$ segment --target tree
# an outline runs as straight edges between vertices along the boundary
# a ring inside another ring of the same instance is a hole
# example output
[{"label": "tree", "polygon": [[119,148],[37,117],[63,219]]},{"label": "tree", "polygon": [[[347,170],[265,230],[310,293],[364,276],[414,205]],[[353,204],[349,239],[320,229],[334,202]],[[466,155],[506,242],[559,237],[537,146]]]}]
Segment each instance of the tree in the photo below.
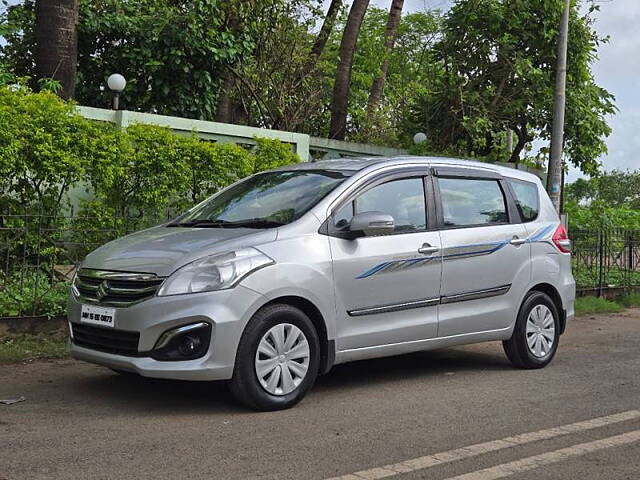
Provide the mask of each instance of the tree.
[{"label": "tree", "polygon": [[622,207],[633,209],[640,210],[640,170],[634,171],[624,171],[614,170],[609,172],[604,172],[590,179],[585,179],[581,178],[570,184],[566,188],[567,199],[579,203],[586,204],[590,204],[594,202],[601,202],[606,205],[613,208]]},{"label": "tree", "polygon": [[35,6],[35,49],[34,56],[36,78],[41,79],[52,79],[60,82],[61,88],[59,94],[66,99],[74,98],[76,82],[77,46],[78,0],[37,0]]},{"label": "tree", "polygon": [[400,22],[404,0],[392,0],[386,28],[385,37],[383,59],[379,74],[375,79],[371,88],[367,108],[367,112],[370,114],[376,110],[380,102],[383,92],[389,65],[389,57],[394,46],[398,27]]},{"label": "tree", "polygon": [[[549,141],[551,128],[557,33],[562,4],[555,0],[458,0],[445,18],[441,41],[437,45],[437,57],[445,73],[439,80],[433,91],[424,93],[416,104],[414,120],[423,130],[428,131],[432,150],[518,162],[535,139]],[[587,14],[581,15],[576,8],[570,17],[570,26],[565,147],[565,153],[569,161],[586,172],[597,172],[598,158],[607,150],[604,140],[610,132],[605,116],[615,112],[612,95],[595,83],[591,69],[598,47],[603,40],[592,29],[594,6]],[[517,141],[510,156],[506,152],[505,132],[510,129],[515,132]],[[541,150],[542,155],[549,153],[547,148]]]},{"label": "tree", "polygon": [[[389,10],[370,6],[361,26],[353,62],[353,73],[349,90],[348,127],[346,135],[350,141],[401,147],[408,146],[418,127],[409,121],[416,99],[424,92],[431,91],[435,81],[442,75],[440,65],[434,57],[434,45],[441,29],[441,15],[439,11],[409,13],[401,17],[397,31],[395,45],[387,57],[389,62],[383,96],[374,112],[368,112],[367,107],[372,86],[380,71],[381,61],[380,50],[385,41]],[[320,64],[326,78],[333,78],[338,61],[341,40],[340,35],[347,20],[346,15],[339,18]],[[327,136],[326,126],[315,135]]]},{"label": "tree", "polygon": [[347,21],[342,36],[340,48],[340,56],[335,78],[331,104],[331,119],[329,133],[329,137],[342,140],[346,133],[350,86],[351,80],[353,60],[361,24],[369,4],[369,0],[354,0],[351,7]]},{"label": "tree", "polygon": [[232,102],[236,106],[235,113],[236,117],[242,116],[245,123],[256,126],[285,130],[316,132],[315,125],[319,124],[317,117],[322,116],[328,94],[324,84],[323,71],[319,68],[309,69],[309,56],[317,37],[312,31],[321,12],[305,0],[295,0],[283,3],[266,11],[257,18],[256,25],[257,39],[253,53],[243,61],[229,68],[233,75],[233,87]]},{"label": "tree", "polygon": [[311,49],[308,60],[303,69],[303,75],[308,74],[313,69],[324,50],[326,44],[331,34],[339,12],[342,6],[342,0],[332,0],[330,4],[321,28]]},{"label": "tree", "polygon": [[[265,8],[285,0],[228,0],[224,2],[205,0],[195,0],[188,2],[176,2],[169,0],[79,0],[78,49],[78,78],[76,98],[82,104],[92,106],[109,105],[110,95],[104,88],[108,75],[115,72],[123,74],[129,81],[121,99],[126,108],[194,118],[212,119],[215,114],[218,94],[226,66],[235,64],[253,51],[256,41],[256,20],[254,13],[258,7]],[[7,44],[0,47],[15,75],[37,77],[33,52],[35,43],[35,0],[24,0],[23,4],[8,6],[5,17],[14,27],[10,35],[5,35]],[[238,17],[238,29],[230,20]]]}]

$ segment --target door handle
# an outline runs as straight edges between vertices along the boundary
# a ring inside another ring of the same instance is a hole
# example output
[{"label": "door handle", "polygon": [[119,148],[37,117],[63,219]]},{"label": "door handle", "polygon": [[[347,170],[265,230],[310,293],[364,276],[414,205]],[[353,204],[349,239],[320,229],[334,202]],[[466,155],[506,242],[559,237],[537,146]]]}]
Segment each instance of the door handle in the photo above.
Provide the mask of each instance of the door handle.
[{"label": "door handle", "polygon": [[522,245],[527,242],[527,239],[521,239],[515,236],[509,242],[511,245],[518,246]]},{"label": "door handle", "polygon": [[441,248],[437,246],[432,246],[428,243],[425,243],[418,249],[418,253],[426,255],[438,252]]}]

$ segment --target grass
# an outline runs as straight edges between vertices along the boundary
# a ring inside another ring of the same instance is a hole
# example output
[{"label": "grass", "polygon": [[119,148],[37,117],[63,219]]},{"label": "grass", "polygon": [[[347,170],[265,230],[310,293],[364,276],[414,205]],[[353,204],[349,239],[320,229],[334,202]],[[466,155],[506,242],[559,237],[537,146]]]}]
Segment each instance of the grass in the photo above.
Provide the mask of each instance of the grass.
[{"label": "grass", "polygon": [[33,335],[26,334],[7,337],[0,337],[0,363],[15,363],[33,360],[63,358],[67,356],[66,347],[67,334],[59,333],[55,334],[47,333],[49,334]]},{"label": "grass", "polygon": [[575,301],[575,309],[576,315],[583,315],[599,313],[617,313],[621,311],[625,308],[636,307],[640,307],[640,293],[630,293],[614,301],[592,296],[578,297]]},{"label": "grass", "polygon": [[632,307],[640,307],[640,293],[630,293],[620,298],[619,303],[625,307],[627,308]]}]

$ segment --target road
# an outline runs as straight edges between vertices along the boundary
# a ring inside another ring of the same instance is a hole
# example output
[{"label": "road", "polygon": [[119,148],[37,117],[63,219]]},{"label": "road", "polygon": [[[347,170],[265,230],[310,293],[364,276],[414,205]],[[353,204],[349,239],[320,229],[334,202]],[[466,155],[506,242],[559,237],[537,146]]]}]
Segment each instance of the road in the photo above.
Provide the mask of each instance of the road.
[{"label": "road", "polygon": [[23,395],[27,400],[10,406],[0,405],[0,479],[246,479],[322,479],[339,476],[351,480],[367,478],[486,480],[490,478],[545,479],[640,479],[640,310],[630,310],[618,315],[581,317],[568,326],[555,361],[545,370],[523,371],[510,368],[498,342],[343,365],[321,378],[309,396],[293,410],[261,414],[238,407],[222,384],[188,383],[119,376],[104,368],[69,360],[0,366],[0,398]]}]

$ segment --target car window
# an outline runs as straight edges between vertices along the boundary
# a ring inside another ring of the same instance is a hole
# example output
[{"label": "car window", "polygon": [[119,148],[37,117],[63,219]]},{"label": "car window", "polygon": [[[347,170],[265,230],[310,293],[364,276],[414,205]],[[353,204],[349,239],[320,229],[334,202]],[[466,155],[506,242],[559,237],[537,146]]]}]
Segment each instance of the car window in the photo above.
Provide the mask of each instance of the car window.
[{"label": "car window", "polygon": [[354,214],[373,211],[383,212],[392,216],[395,222],[395,233],[422,231],[426,229],[426,214],[423,178],[408,178],[388,182],[376,186],[368,190],[340,209],[334,215],[334,221],[337,228],[343,228],[347,226]]},{"label": "car window", "polygon": [[465,226],[504,223],[508,223],[508,218],[505,198],[498,181],[485,179],[439,178],[438,182],[440,191],[445,226]]},{"label": "car window", "polygon": [[508,181],[514,193],[517,207],[523,221],[526,222],[532,221],[537,218],[539,210],[539,204],[538,189],[536,185],[529,182],[510,179]]},{"label": "car window", "polygon": [[171,224],[182,226],[217,226],[228,228],[245,226],[266,228],[290,223],[298,219],[347,178],[349,174],[344,172],[325,170],[285,170],[260,173],[248,178],[227,189],[220,192],[179,218],[177,223]]}]

